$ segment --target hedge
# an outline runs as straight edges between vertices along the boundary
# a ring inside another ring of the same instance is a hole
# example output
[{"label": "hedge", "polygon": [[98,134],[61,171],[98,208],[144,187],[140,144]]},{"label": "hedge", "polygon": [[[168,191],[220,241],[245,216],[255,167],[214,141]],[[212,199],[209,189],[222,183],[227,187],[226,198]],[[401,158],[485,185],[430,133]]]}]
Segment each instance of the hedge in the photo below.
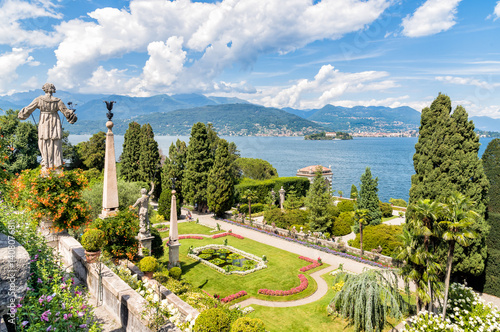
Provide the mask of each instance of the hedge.
[{"label": "hedge", "polygon": [[287,210],[283,212],[278,208],[274,208],[269,210],[264,213],[264,218],[267,222],[269,224],[275,223],[276,227],[281,228],[287,229],[292,225],[305,225],[308,221],[308,215],[307,211],[302,210],[298,209],[292,210]]},{"label": "hedge", "polygon": [[[379,244],[382,248],[382,254],[386,256],[393,256],[397,248],[402,245],[402,243],[399,238],[402,233],[403,226],[399,225],[392,225],[380,224],[375,226],[367,226],[363,228],[363,249],[367,251],[378,248]],[[351,241],[353,247],[360,248],[359,242],[360,240],[360,236],[358,232],[355,239]]]},{"label": "hedge", "polygon": [[392,207],[390,203],[386,203],[380,202],[379,205],[382,213],[382,217],[384,218],[388,218],[392,216],[392,211],[393,211]]},{"label": "hedge", "polygon": [[[251,210],[252,214],[257,213],[264,211],[265,205],[261,203],[252,203],[251,206]],[[241,213],[248,214],[249,211],[248,204],[242,204],[240,207],[240,209]]]},{"label": "hedge", "polygon": [[250,190],[254,192],[258,198],[257,197],[256,203],[265,203],[270,192],[274,189],[276,196],[276,201],[279,202],[279,191],[282,186],[285,191],[295,190],[297,196],[300,197],[306,196],[307,192],[308,192],[310,183],[308,179],[303,177],[282,177],[266,180],[254,180],[245,178],[242,182],[235,186],[235,202],[243,203],[247,203],[247,200],[240,198],[246,190]]},{"label": "hedge", "polygon": [[342,212],[336,219],[335,217],[334,223],[332,229],[332,234],[335,236],[343,236],[348,234],[351,233],[351,226],[353,222],[353,212]]}]

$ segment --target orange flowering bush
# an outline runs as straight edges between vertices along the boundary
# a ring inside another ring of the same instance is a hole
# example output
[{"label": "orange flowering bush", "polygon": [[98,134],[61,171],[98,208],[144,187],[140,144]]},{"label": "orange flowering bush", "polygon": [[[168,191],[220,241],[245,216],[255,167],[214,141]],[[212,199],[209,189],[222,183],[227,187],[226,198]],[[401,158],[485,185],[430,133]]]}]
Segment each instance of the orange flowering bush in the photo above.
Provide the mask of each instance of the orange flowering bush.
[{"label": "orange flowering bush", "polygon": [[87,180],[80,170],[57,172],[50,170],[48,176],[44,177],[40,176],[40,168],[32,170],[24,170],[17,178],[13,179],[11,189],[9,193],[11,202],[19,208],[34,212],[35,216],[38,222],[44,217],[48,218],[53,221],[56,230],[75,229],[89,222],[90,220],[90,209],[87,203],[82,198],[81,192],[87,185]]}]

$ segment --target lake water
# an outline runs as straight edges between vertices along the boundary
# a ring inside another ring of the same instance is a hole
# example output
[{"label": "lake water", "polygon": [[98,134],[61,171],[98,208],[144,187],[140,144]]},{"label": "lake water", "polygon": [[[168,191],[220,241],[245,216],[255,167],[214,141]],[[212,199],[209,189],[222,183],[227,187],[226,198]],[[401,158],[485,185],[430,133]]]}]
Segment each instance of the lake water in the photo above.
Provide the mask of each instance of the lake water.
[{"label": "lake water", "polygon": [[[411,182],[411,176],[414,172],[412,159],[417,138],[356,138],[344,141],[315,141],[305,140],[301,137],[222,137],[227,140],[234,142],[238,147],[242,157],[259,158],[269,161],[277,170],[280,176],[294,176],[299,168],[319,164],[331,168],[333,173],[333,189],[343,191],[343,196],[349,196],[351,185],[355,184],[359,190],[360,178],[366,167],[370,167],[373,176],[378,178],[379,198],[386,202],[391,198],[402,198],[407,201]],[[169,145],[179,139],[189,142],[189,136],[155,136],[160,148],[164,153],[168,153]],[[120,156],[124,139],[122,135],[116,135],[115,139],[116,157]],[[91,135],[70,135],[69,139],[72,144],[88,140]],[[479,154],[481,156],[489,142],[493,138],[482,138]]]}]

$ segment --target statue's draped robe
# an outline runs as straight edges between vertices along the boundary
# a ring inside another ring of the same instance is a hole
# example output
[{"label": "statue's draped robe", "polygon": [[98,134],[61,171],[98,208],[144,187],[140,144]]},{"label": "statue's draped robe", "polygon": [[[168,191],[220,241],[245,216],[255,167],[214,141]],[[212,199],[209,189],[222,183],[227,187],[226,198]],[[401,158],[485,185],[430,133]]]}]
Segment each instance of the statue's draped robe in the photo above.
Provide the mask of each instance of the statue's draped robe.
[{"label": "statue's draped robe", "polygon": [[42,158],[42,166],[48,168],[59,167],[63,165],[62,152],[62,127],[60,118],[57,112],[61,111],[67,119],[73,114],[73,110],[68,110],[64,103],[58,98],[44,95],[36,98],[31,103],[31,104],[21,110],[18,115],[19,119],[24,120],[28,118],[32,112],[39,108],[40,112],[40,117],[38,125],[38,140],[39,148]]}]

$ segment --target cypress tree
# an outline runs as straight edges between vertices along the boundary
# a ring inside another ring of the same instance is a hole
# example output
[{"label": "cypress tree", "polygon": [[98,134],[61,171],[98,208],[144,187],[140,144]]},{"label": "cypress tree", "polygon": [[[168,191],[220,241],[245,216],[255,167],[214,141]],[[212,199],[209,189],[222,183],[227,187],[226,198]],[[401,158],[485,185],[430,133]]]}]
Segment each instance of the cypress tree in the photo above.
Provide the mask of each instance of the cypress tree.
[{"label": "cypress tree", "polygon": [[330,187],[322,176],[322,170],[319,166],[306,197],[306,205],[308,209],[310,223],[310,227],[315,231],[326,232],[332,225],[332,221],[328,213],[328,208],[331,198],[329,189]]},{"label": "cypress tree", "polygon": [[350,194],[350,198],[353,199],[357,199],[358,197],[358,192],[357,187],[353,184],[352,183]]},{"label": "cypress tree", "polygon": [[158,144],[155,140],[153,131],[151,126],[148,122],[141,127],[140,144],[139,167],[138,174],[139,172],[139,181],[150,183],[152,180],[155,184],[154,196],[158,197],[161,192],[160,172],[158,172],[160,165],[160,158]]},{"label": "cypress tree", "polygon": [[140,149],[141,126],[136,122],[130,122],[127,130],[124,136],[123,151],[120,158],[121,168],[121,176],[127,181],[139,181],[139,165]]},{"label": "cypress tree", "polygon": [[[443,202],[456,190],[475,202],[474,210],[484,217],[488,184],[482,165],[478,158],[479,138],[474,132],[474,124],[468,120],[468,115],[464,108],[459,105],[451,115],[451,101],[449,97],[443,94],[439,94],[430,107],[422,110],[419,139],[415,147],[416,152],[413,157],[415,172],[411,180],[410,198],[409,202],[414,203],[420,199],[429,199]],[[467,248],[457,245],[455,252],[453,265],[454,273],[478,275],[483,271],[486,255],[485,236],[488,230],[487,224],[482,217],[476,223],[473,228],[478,235]],[[445,248],[441,249],[443,256]]]},{"label": "cypress tree", "polygon": [[207,199],[207,186],[208,174],[213,163],[207,132],[206,125],[198,121],[192,128],[189,144],[187,150],[186,166],[184,175],[183,188],[184,199],[193,204],[197,204],[197,209],[199,211],[206,207]]},{"label": "cypress tree", "polygon": [[207,198],[208,208],[218,216],[222,216],[226,210],[230,209],[232,205],[234,193],[234,182],[231,171],[231,159],[229,154],[228,143],[225,139],[220,139],[216,150],[214,163],[210,170],[208,177]]},{"label": "cypress tree", "polygon": [[489,200],[487,208],[487,221],[490,227],[490,232],[486,238],[487,250],[487,258],[485,270],[485,282],[483,292],[499,297],[500,295],[500,208],[500,139],[493,139],[488,145],[482,157],[482,161],[484,166],[484,170],[490,184],[488,195]]},{"label": "cypress tree", "polygon": [[161,176],[162,180],[162,189],[171,191],[172,185],[172,179],[175,179],[174,187],[176,191],[177,205],[181,206],[184,200],[183,189],[183,182],[185,165],[186,161],[187,147],[185,142],[178,139],[175,144],[175,146],[173,142],[169,148],[169,156],[165,160],[163,167]]},{"label": "cypress tree", "polygon": [[377,225],[381,223],[382,219],[382,214],[380,208],[378,194],[378,178],[372,178],[371,168],[367,167],[364,174],[361,177],[361,185],[360,189],[357,203],[360,210],[365,209],[369,211],[367,215],[370,225]]}]

